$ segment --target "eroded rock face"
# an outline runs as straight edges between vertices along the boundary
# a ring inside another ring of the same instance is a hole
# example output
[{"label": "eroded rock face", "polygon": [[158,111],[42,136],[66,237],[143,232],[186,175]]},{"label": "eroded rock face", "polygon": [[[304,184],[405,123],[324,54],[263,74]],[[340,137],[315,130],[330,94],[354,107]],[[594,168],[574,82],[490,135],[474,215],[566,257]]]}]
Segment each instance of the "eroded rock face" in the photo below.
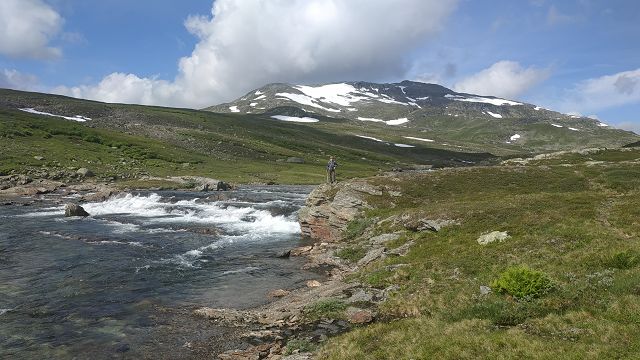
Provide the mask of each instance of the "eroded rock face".
[{"label": "eroded rock face", "polygon": [[366,195],[382,195],[382,189],[361,181],[341,183],[337,185],[323,184],[312,191],[307,199],[305,207],[299,211],[299,220],[303,235],[325,242],[336,242],[340,239],[349,222],[354,219],[365,209],[369,207],[365,199]]}]

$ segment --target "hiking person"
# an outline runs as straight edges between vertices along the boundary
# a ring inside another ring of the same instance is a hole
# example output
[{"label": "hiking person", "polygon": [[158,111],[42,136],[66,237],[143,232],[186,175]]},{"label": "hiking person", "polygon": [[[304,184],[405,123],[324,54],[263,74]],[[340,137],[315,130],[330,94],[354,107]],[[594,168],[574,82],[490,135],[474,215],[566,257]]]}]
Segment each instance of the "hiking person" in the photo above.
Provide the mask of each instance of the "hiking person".
[{"label": "hiking person", "polygon": [[332,184],[336,182],[336,169],[338,165],[338,164],[333,156],[331,156],[327,165],[327,182]]}]

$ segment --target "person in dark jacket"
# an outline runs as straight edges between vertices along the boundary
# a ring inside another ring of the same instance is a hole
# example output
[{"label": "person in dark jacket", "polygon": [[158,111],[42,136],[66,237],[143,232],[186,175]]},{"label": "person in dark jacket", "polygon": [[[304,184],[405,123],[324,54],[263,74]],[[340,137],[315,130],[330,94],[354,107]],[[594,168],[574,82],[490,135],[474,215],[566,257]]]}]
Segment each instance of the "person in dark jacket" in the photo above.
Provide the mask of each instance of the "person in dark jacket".
[{"label": "person in dark jacket", "polygon": [[338,164],[333,156],[331,156],[329,161],[327,165],[327,182],[332,184],[336,182],[336,169],[338,165]]}]

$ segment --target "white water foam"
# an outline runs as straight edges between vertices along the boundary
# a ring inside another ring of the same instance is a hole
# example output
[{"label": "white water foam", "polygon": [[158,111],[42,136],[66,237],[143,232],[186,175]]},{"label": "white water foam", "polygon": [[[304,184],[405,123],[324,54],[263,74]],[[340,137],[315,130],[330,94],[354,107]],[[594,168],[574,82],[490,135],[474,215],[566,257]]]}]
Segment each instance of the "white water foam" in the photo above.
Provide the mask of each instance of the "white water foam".
[{"label": "white water foam", "polygon": [[0,308],[0,316],[5,314],[7,312],[13,310],[10,308]]},{"label": "white water foam", "polygon": [[123,196],[113,197],[104,202],[94,203],[88,203],[83,206],[91,215],[124,214],[134,214],[135,216],[147,218],[149,223],[187,223],[212,224],[220,226],[228,230],[235,231],[258,233],[263,235],[277,233],[294,234],[301,230],[295,217],[273,216],[269,211],[257,209],[253,207],[241,207],[227,206],[220,202],[205,203],[199,202],[195,199],[178,201],[174,203],[165,202],[160,195],[154,193],[147,196],[127,194]]}]

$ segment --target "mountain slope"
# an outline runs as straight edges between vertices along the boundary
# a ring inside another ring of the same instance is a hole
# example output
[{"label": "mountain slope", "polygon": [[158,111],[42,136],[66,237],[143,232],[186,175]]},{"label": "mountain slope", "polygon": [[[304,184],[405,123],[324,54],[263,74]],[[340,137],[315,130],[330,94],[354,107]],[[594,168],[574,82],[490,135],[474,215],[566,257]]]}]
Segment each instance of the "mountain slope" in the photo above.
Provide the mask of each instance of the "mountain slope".
[{"label": "mountain slope", "polygon": [[439,85],[408,81],[398,83],[380,84],[361,82],[350,82],[311,86],[280,84],[271,84],[249,93],[235,101],[210,107],[204,110],[222,113],[259,114],[295,121],[304,118],[308,121],[328,121],[322,117],[363,125],[375,133],[395,132],[401,136],[422,138],[422,140],[410,139],[411,143],[434,140],[430,145],[446,147],[452,143],[467,150],[476,151],[482,150],[505,154],[516,152],[539,152],[603,146],[620,146],[638,139],[637,135],[626,131],[614,129],[595,119],[564,114],[529,104],[488,96],[458,93]]},{"label": "mountain slope", "polygon": [[[411,166],[415,164],[456,166],[491,161],[496,157],[486,153],[473,153],[433,148],[427,143],[408,147],[401,142],[377,141],[362,137],[370,134],[359,126],[324,117],[321,125],[284,122],[260,115],[217,114],[205,111],[133,105],[109,104],[59,96],[0,89],[0,175],[15,173],[28,173],[34,176],[50,175],[87,166],[100,178],[118,178],[133,179],[145,176],[190,175],[208,176],[234,182],[318,183],[324,180],[324,166],[330,154],[337,156],[340,163],[338,178],[373,175],[379,171]],[[286,162],[291,157],[303,158],[304,163]]]}]

